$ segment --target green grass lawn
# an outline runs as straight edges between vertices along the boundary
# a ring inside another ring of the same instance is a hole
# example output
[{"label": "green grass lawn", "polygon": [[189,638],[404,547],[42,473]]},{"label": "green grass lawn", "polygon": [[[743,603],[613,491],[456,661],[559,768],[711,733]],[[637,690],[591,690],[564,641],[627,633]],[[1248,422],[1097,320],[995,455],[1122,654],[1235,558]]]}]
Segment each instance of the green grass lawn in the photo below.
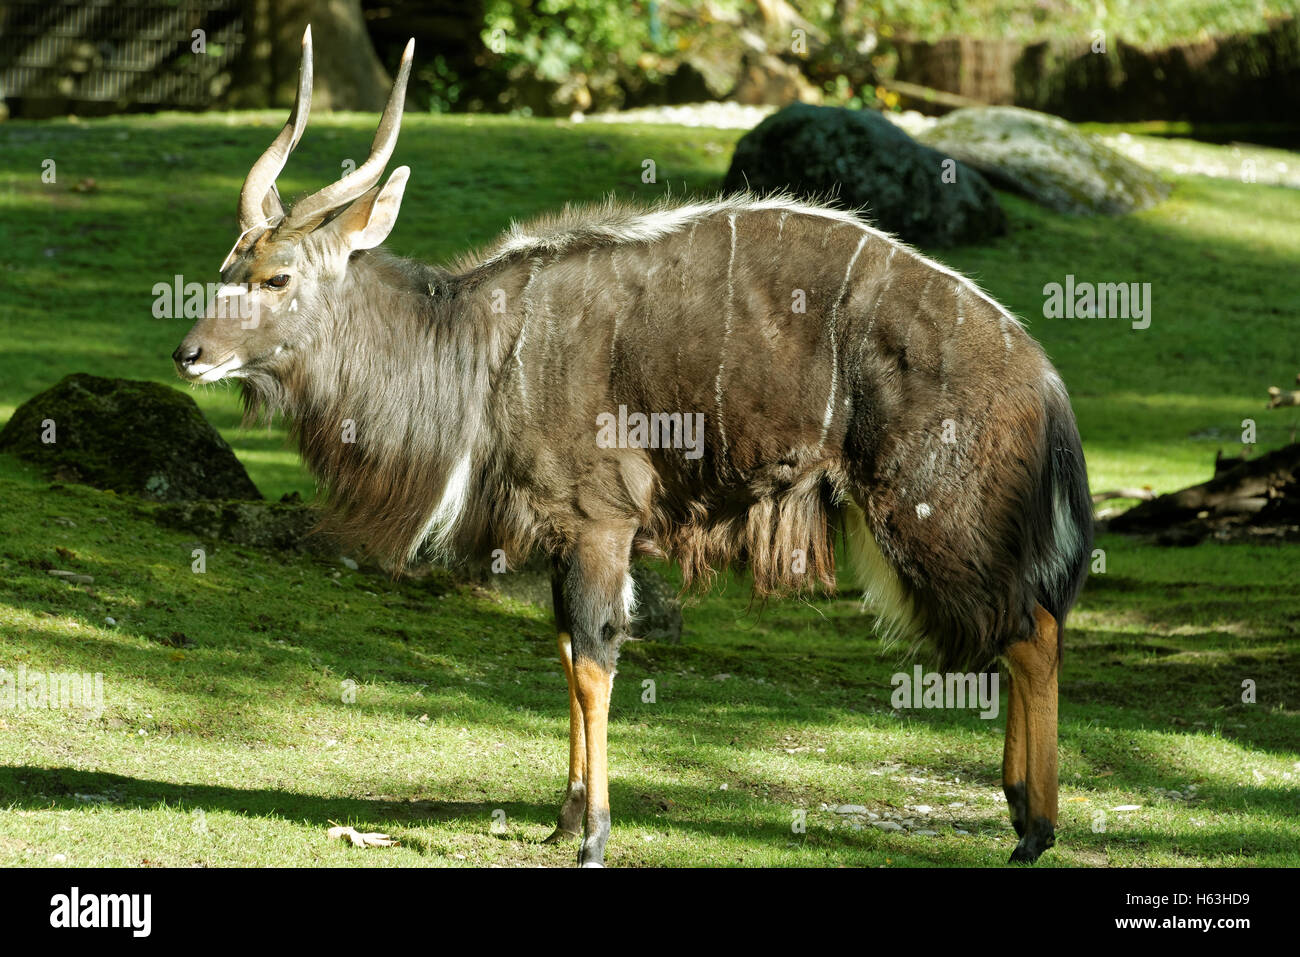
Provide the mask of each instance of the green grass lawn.
[{"label": "green grass lawn", "polygon": [[[104,673],[105,711],[0,711],[0,862],[11,864],[572,864],[573,849],[537,845],[552,824],[565,772],[567,706],[548,613],[434,579],[394,583],[334,564],[205,542],[157,527],[150,506],[79,486],[56,487],[11,458],[0,456],[0,668]],[[689,605],[683,645],[627,645],[612,706],[612,865],[1001,865],[1014,843],[998,788],[1002,722],[949,712],[894,712],[890,676],[905,666],[881,651],[852,599],[774,603],[752,610],[738,581]],[[1062,687],[1062,824],[1043,865],[1300,865],[1300,608],[1294,547],[1204,545],[1168,551],[1105,536],[1106,574],[1094,576],[1071,622]],[[1287,442],[1297,413],[1263,410],[1264,391],[1300,371],[1300,190],[1180,175],[1166,204],[1127,219],[1073,219],[1003,195],[1013,230],[999,242],[939,254],[1017,312],[1052,355],[1073,395],[1095,488],[1145,483],[1163,492],[1208,477],[1215,450],[1237,451],[1243,418],[1256,419],[1261,451]],[[174,382],[168,356],[191,322],[151,317],[155,282],[211,281],[234,238],[234,206],[242,176],[283,119],[267,113],[0,125],[0,422],[22,401],[73,371]],[[483,242],[513,219],[606,194],[708,193],[718,187],[738,132],[481,118],[410,117],[396,159],[414,168],[392,249],[436,261]],[[314,488],[278,429],[239,432],[237,393],[213,388],[194,395],[269,497]],[[1043,285],[1065,278],[1152,283],[1151,328],[1133,331],[1124,320],[1044,320]],[[318,117],[280,183],[287,197],[321,186],[368,146],[374,117]],[[358,851],[324,838],[330,821],[394,834],[401,847]],[[928,836],[861,827],[829,808],[847,803],[915,822]],[[91,574],[95,584],[71,586],[45,574],[50,566]],[[206,574],[190,570],[195,545],[208,549]],[[656,160],[659,183],[640,183],[645,158]],[[1242,703],[1242,681],[1256,682],[1258,703]],[[56,162],[57,182],[41,182],[43,161]]]}]

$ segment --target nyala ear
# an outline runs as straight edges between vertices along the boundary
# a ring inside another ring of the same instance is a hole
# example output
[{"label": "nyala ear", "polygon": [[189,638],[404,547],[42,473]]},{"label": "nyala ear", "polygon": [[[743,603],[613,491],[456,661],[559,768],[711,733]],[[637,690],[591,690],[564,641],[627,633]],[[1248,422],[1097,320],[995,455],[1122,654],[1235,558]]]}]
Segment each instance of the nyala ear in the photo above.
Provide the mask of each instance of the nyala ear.
[{"label": "nyala ear", "polygon": [[284,217],[284,207],[276,184],[272,183],[271,187],[267,190],[262,202],[262,211],[264,219],[269,223],[273,223]]},{"label": "nyala ear", "polygon": [[349,251],[369,249],[379,245],[388,237],[396,222],[410,170],[406,165],[396,168],[383,186],[370,189],[355,201],[329,224],[329,228],[336,231]]}]

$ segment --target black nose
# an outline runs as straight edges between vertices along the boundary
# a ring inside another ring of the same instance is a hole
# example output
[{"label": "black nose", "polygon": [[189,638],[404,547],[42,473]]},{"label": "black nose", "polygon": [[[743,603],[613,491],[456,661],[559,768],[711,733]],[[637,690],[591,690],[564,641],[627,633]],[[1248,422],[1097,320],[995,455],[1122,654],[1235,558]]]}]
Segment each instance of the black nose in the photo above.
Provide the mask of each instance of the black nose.
[{"label": "black nose", "polygon": [[194,363],[198,359],[201,354],[201,347],[197,346],[186,346],[183,344],[173,352],[172,357],[176,363],[183,365],[188,365]]}]

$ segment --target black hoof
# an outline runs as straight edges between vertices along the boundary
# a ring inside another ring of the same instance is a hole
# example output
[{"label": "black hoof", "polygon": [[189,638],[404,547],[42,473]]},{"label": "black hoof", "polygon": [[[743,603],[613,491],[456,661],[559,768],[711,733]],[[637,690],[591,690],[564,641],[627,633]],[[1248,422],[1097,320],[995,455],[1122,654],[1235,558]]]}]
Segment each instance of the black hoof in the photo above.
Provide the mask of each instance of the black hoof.
[{"label": "black hoof", "polygon": [[585,837],[579,852],[578,863],[580,867],[603,867],[605,848],[610,831],[610,817],[608,809],[595,809],[588,815],[585,831]]},{"label": "black hoof", "polygon": [[546,844],[555,844],[568,842],[580,837],[580,832],[557,827],[548,837],[544,839],[541,843]]},{"label": "black hoof", "polygon": [[1046,819],[1041,817],[1034,819],[1028,833],[1022,836],[1010,858],[1010,863],[1034,863],[1046,849],[1052,846],[1055,842],[1053,825]]},{"label": "black hoof", "polygon": [[556,827],[552,834],[543,841],[544,844],[555,844],[568,841],[580,836],[586,800],[585,786],[580,780],[569,783],[559,814]]}]

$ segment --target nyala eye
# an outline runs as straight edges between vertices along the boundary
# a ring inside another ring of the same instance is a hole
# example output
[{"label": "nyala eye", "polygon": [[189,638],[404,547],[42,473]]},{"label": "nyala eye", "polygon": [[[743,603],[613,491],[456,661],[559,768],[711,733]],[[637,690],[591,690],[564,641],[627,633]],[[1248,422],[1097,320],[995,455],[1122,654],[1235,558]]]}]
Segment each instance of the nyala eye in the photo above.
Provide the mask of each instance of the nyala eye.
[{"label": "nyala eye", "polygon": [[281,274],[272,277],[264,281],[263,285],[272,288],[283,288],[289,283],[290,277],[286,274]]}]

